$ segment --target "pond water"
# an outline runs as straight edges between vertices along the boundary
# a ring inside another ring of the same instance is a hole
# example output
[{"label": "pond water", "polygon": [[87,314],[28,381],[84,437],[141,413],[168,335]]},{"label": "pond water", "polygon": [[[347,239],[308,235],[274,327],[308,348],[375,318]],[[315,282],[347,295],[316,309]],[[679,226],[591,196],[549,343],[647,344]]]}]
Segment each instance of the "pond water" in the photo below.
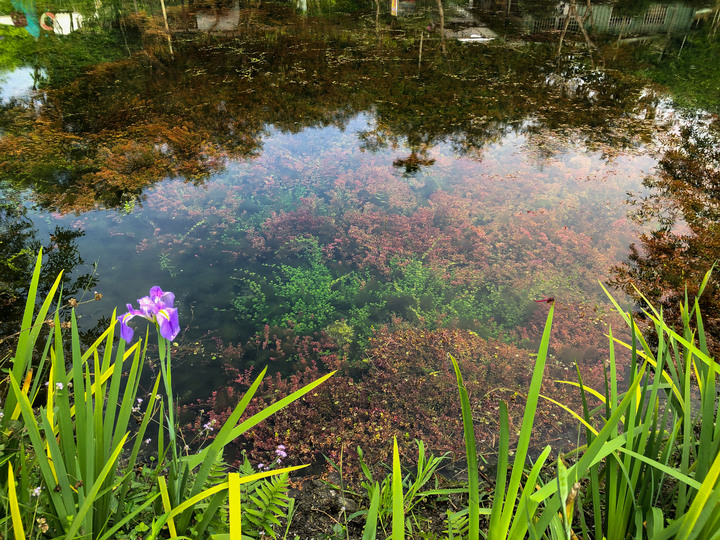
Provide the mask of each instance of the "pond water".
[{"label": "pond water", "polygon": [[[600,284],[617,277],[612,269],[627,260],[633,243],[659,226],[659,215],[637,207],[661,172],[685,124],[663,95],[635,73],[629,51],[609,48],[602,53],[605,69],[592,69],[581,45],[569,46],[570,56],[556,59],[556,45],[507,38],[470,44],[438,37],[435,13],[418,5],[411,17],[396,19],[372,10],[353,16],[309,17],[284,5],[237,5],[212,13],[170,6],[168,35],[162,19],[135,15],[110,25],[84,17],[84,28],[23,45],[34,55],[0,78],[2,102],[0,150],[6,261],[28,254],[41,243],[49,247],[50,271],[66,268],[65,296],[89,301],[101,292],[102,300],[81,305],[77,312],[87,340],[104,328],[114,307],[120,313],[155,284],[175,293],[182,329],[177,346],[192,356],[177,368],[185,397],[205,395],[225,384],[219,363],[199,378],[196,365],[236,347],[280,341],[290,336],[323,336],[351,365],[365,359],[380,329],[462,330],[533,352],[532,334],[552,298],[568,320],[610,311]],[[2,334],[16,331],[23,286],[6,280],[27,277],[15,264],[6,264]],[[273,360],[276,372],[293,373],[296,358],[278,345],[272,354],[235,357],[235,370]],[[688,226],[681,218],[663,230],[677,232]],[[577,346],[564,356],[569,363],[585,353]]]}]

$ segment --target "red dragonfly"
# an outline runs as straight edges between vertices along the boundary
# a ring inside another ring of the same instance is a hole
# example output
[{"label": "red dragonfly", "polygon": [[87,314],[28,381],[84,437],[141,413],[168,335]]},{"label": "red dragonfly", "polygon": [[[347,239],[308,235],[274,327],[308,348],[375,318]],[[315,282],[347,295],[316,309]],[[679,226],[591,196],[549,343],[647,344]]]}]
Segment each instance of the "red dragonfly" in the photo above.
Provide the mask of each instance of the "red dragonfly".
[{"label": "red dragonfly", "polygon": [[534,300],[535,302],[540,303],[547,303],[552,304],[555,302],[555,298],[553,297],[547,297],[549,298],[545,298],[538,300]]}]

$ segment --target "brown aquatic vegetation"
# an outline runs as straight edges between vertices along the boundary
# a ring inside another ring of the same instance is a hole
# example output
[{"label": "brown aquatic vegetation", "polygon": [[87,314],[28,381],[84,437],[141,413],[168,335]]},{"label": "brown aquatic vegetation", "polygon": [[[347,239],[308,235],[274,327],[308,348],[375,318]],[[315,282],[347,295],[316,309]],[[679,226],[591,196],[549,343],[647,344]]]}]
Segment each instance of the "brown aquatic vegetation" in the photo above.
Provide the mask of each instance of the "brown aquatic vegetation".
[{"label": "brown aquatic vegetation", "polygon": [[[428,331],[397,322],[398,329],[380,328],[371,339],[361,361],[348,363],[345,351],[324,337],[298,337],[287,331],[275,333],[269,329],[242,349],[224,349],[237,365],[267,349],[267,355],[293,358],[291,375],[278,373],[262,385],[247,414],[293,391],[331,369],[341,370],[323,386],[256,428],[234,446],[236,453],[244,449],[256,462],[269,463],[278,444],[285,445],[290,455],[288,463],[315,462],[322,466],[322,454],[337,462],[343,450],[346,470],[350,476],[358,472],[355,448],[361,446],[369,463],[388,462],[388,440],[396,436],[405,450],[411,453],[414,439],[421,439],[436,453],[461,458],[464,444],[455,377],[447,354],[453,354],[463,371],[473,407],[479,449],[492,463],[496,445],[499,400],[509,402],[512,426],[518,425],[524,411],[524,396],[531,374],[534,358],[530,352],[542,333],[546,309],[538,307],[524,336],[530,348],[521,348],[498,339],[484,339],[470,331],[454,329]],[[577,362],[586,385],[602,390],[604,382],[603,366],[609,350],[602,346],[609,319],[616,321],[615,329],[623,328],[618,319],[600,314],[587,307],[557,303],[556,328],[561,329],[555,337],[542,392],[554,399],[570,405],[580,406],[578,391],[572,386],[555,382],[559,380],[577,380],[572,362]],[[201,414],[187,427],[200,432],[208,421],[223,422],[252,380],[252,373],[228,365],[226,369],[230,380],[227,386],[214,392],[211,397],[186,408],[186,413]],[[574,421],[563,411],[547,401],[541,401],[536,416],[538,435],[544,442],[551,441],[556,451],[572,448],[578,436]]]}]

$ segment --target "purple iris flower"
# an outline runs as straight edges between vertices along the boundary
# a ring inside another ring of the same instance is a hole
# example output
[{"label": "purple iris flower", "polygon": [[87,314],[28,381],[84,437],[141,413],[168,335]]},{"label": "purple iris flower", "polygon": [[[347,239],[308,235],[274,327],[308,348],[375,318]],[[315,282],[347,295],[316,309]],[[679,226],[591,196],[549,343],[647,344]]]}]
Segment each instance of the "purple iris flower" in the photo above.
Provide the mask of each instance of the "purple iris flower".
[{"label": "purple iris flower", "polygon": [[132,339],[135,331],[126,323],[134,317],[139,316],[144,317],[148,320],[157,324],[161,336],[171,341],[176,337],[180,330],[177,309],[173,307],[174,299],[174,294],[170,292],[164,292],[159,286],[155,286],[150,289],[150,295],[137,300],[140,308],[141,309],[135,309],[127,303],[128,313],[116,317],[121,324],[120,335],[128,344]]}]

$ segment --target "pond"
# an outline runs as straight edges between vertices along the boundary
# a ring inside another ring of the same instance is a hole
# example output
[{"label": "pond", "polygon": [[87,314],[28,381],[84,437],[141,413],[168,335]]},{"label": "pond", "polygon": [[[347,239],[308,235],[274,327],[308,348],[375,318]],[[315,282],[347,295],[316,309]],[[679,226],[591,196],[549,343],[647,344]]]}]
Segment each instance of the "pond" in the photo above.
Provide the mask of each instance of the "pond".
[{"label": "pond", "polygon": [[[447,392],[452,386],[422,386],[443,368],[448,351],[463,358],[477,393],[490,400],[489,419],[501,392],[521,393],[550,301],[557,307],[554,375],[565,374],[577,361],[599,384],[611,307],[600,284],[614,283],[614,295],[630,307],[622,289],[636,282],[654,300],[673,303],[690,277],[699,280],[715,259],[707,238],[695,241],[706,250],[699,254],[690,241],[715,230],[714,193],[691,179],[717,177],[717,117],[701,109],[677,109],[667,95],[637,69],[637,52],[612,40],[589,57],[581,40],[568,42],[559,58],[555,33],[533,42],[519,21],[468,6],[448,6],[440,29],[434,4],[400,3],[400,18],[373,4],[350,15],[316,5],[307,11],[278,3],[236,4],[220,9],[168,4],[167,19],[124,6],[126,11],[67,17],[68,30],[41,34],[37,41],[17,27],[4,32],[16,48],[0,76],[0,176],[3,198],[3,314],[0,331],[6,337],[17,330],[27,269],[38,245],[46,246],[47,278],[65,268],[64,298],[76,297],[84,340],[90,340],[107,326],[113,309],[120,313],[155,284],[175,293],[182,331],[177,340],[177,386],[189,408],[188,426],[222,418],[224,407],[254,372],[269,364],[280,389],[289,389],[310,375],[339,367],[342,375],[325,399],[352,417],[313,441],[317,448],[338,436],[357,445],[351,434],[359,422],[371,427],[355,434],[365,442],[399,431],[428,438],[440,450],[454,446],[418,427],[422,416],[435,423],[459,407],[438,408],[439,396],[405,413],[387,394]],[[457,40],[469,26],[494,39]],[[642,54],[655,56],[658,45],[651,41]]]}]

